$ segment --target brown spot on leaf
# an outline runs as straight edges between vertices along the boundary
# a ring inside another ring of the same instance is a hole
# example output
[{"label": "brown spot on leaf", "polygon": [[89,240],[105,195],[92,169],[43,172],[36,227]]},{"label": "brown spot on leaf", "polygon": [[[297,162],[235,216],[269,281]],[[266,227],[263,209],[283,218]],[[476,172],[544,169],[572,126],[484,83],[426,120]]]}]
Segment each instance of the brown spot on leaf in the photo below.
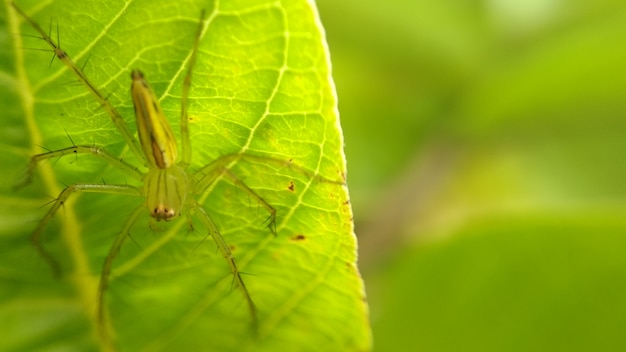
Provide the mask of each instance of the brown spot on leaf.
[{"label": "brown spot on leaf", "polygon": [[291,238],[292,241],[302,241],[306,239],[305,235],[301,234],[297,234],[299,235],[296,235],[292,237]]},{"label": "brown spot on leaf", "polygon": [[287,187],[291,192],[295,192],[295,186],[293,182],[294,181],[290,181],[290,183],[288,187]]},{"label": "brown spot on leaf", "polygon": [[234,245],[229,245],[229,248],[231,251],[232,252],[236,251],[237,247]]},{"label": "brown spot on leaf", "polygon": [[341,171],[339,171],[340,176],[343,181],[344,184],[346,181],[346,176],[345,172]]}]

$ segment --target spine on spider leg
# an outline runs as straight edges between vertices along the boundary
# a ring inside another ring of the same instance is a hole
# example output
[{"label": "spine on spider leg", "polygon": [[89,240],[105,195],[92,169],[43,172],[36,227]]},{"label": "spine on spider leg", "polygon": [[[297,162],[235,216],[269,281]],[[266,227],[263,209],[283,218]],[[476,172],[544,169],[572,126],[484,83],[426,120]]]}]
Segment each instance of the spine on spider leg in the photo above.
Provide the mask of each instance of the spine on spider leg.
[{"label": "spine on spider leg", "polygon": [[247,193],[254,198],[267,210],[269,214],[268,220],[268,227],[272,233],[275,237],[277,236],[276,223],[276,209],[272,206],[260,196],[252,189],[248,186],[238,177],[234,173],[225,167],[222,172],[225,176],[231,180],[234,184],[240,187]]},{"label": "spine on spider leg", "polygon": [[74,146],[52,151],[50,151],[32,156],[28,166],[24,172],[24,175],[19,183],[15,184],[13,188],[17,190],[25,186],[31,182],[36,167],[40,162],[54,158],[58,158],[69,155],[90,154],[95,156],[101,159],[125,173],[134,179],[142,181],[143,175],[138,169],[122,160],[115,157],[96,145],[72,145]]},{"label": "spine on spider leg", "polygon": [[[113,122],[133,152],[139,160],[145,160],[138,145],[126,123],[117,111],[100,91],[95,87],[84,73],[73,61],[65,51],[61,49],[59,45],[33,20],[13,2],[11,4],[20,15],[38,32],[41,37],[53,50],[57,58],[61,61],[70,69],[95,97],[97,101],[101,104],[110,116]],[[57,34],[58,32],[58,24],[57,26]]]},{"label": "spine on spider leg", "polygon": [[75,193],[102,193],[126,195],[137,196],[143,195],[140,190],[134,186],[122,185],[90,184],[83,184],[79,183],[68,186],[62,191],[56,199],[52,201],[52,205],[46,214],[39,222],[36,228],[31,235],[31,240],[38,251],[49,264],[52,268],[55,275],[60,275],[60,265],[45,248],[41,242],[41,235],[45,227],[49,223],[60,208],[63,207],[70,196]]},{"label": "spine on spider leg", "polygon": [[252,326],[255,332],[258,330],[258,320],[256,311],[256,307],[248,290],[241,276],[241,273],[236,264],[235,259],[228,245],[218,230],[214,222],[205,210],[197,204],[193,204],[189,206],[201,214],[200,218],[207,228],[210,234],[224,258],[225,258],[229,265],[233,275],[233,279],[244,294],[252,320]]}]

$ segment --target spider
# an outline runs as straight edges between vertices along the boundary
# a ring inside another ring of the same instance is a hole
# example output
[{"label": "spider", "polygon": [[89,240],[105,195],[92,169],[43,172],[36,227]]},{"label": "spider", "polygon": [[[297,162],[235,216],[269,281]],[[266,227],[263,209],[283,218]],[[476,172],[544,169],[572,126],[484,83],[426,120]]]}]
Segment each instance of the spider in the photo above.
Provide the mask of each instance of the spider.
[{"label": "spider", "polygon": [[317,177],[306,170],[291,163],[268,157],[240,154],[225,155],[193,172],[188,171],[191,160],[191,146],[188,125],[188,98],[193,70],[204,21],[204,10],[201,15],[182,90],[180,127],[181,151],[179,155],[176,141],[171,128],[165,117],[154,92],[147,82],[142,72],[136,69],[131,72],[131,91],[137,124],[139,144],[119,113],[58,44],[35,22],[13,3],[14,8],[32,26],[54,51],[55,56],[70,69],[95,97],[98,102],[109,115],[133,154],[148,167],[146,172],[109,153],[103,148],[93,145],[76,145],[35,155],[31,158],[24,181],[18,187],[30,183],[37,165],[42,161],[69,155],[86,154],[95,156],[144,185],[139,187],[125,184],[100,184],[78,183],[67,186],[52,203],[51,207],[32,232],[32,241],[40,254],[50,265],[57,274],[60,270],[59,264],[41,243],[41,234],[45,227],[72,194],[94,192],[143,197],[146,201],[134,210],[111,247],[102,267],[98,292],[97,315],[101,332],[106,335],[104,294],[107,288],[113,261],[136,221],[147,210],[155,221],[169,221],[182,215],[186,215],[191,225],[191,213],[195,214],[207,229],[230,268],[234,283],[243,292],[253,324],[258,325],[256,308],[229,247],[206,210],[193,197],[202,193],[219,177],[223,177],[241,188],[269,212],[268,224],[272,234],[276,236],[276,210],[228,169],[229,165],[241,159],[245,159],[285,165],[310,177]]}]

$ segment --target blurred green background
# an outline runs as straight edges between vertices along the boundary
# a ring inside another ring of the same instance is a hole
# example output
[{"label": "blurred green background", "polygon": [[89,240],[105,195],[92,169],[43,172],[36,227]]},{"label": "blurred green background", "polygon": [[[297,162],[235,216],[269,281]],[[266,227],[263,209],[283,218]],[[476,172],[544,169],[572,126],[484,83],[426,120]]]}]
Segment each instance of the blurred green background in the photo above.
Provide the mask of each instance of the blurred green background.
[{"label": "blurred green background", "polygon": [[430,1],[318,0],[330,47],[348,158],[348,177],[360,246],[360,264],[369,299],[376,351],[622,351],[626,349],[626,40],[626,2],[619,0],[520,0]]}]

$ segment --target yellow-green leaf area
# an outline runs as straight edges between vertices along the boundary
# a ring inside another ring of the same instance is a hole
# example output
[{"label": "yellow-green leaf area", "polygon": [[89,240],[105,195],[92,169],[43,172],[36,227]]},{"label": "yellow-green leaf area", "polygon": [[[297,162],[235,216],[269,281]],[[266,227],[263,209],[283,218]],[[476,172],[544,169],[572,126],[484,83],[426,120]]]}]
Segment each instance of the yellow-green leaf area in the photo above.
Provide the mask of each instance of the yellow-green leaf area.
[{"label": "yellow-green leaf area", "polygon": [[51,202],[65,186],[74,183],[139,184],[124,173],[90,155],[68,156],[39,164],[32,183],[18,191],[13,189],[32,155],[77,144],[98,146],[145,171],[141,162],[130,152],[107,113],[67,67],[55,59],[31,27],[5,2],[0,10],[0,42],[5,49],[0,54],[0,101],[6,112],[0,122],[1,164],[5,181],[0,188],[0,288],[1,350],[161,350],[262,351],[291,350],[362,351],[372,347],[363,285],[356,264],[356,243],[347,186],[343,145],[327,47],[315,5],[306,1],[112,1],[106,2],[69,0],[61,2],[18,1],[18,5],[57,41],[121,115],[134,133],[135,127],[130,89],[130,71],[140,68],[152,86],[178,139],[183,81],[202,9],[205,15],[189,98],[189,124],[192,148],[191,172],[222,156],[235,153],[263,157],[234,161],[228,169],[276,210],[276,237],[268,226],[268,211],[240,186],[221,178],[196,198],[208,212],[233,252],[258,312],[258,329],[253,328],[243,295],[232,283],[232,274],[199,220],[191,227],[185,217],[166,223],[151,223],[147,210],[130,232],[130,236],[115,259],[106,296],[106,312],[116,342],[109,346],[97,333],[96,305],[100,271],[113,241],[142,199],[110,194],[83,194],[72,196],[45,229],[42,243],[62,266],[62,276],[56,279],[30,242],[30,235]]}]

